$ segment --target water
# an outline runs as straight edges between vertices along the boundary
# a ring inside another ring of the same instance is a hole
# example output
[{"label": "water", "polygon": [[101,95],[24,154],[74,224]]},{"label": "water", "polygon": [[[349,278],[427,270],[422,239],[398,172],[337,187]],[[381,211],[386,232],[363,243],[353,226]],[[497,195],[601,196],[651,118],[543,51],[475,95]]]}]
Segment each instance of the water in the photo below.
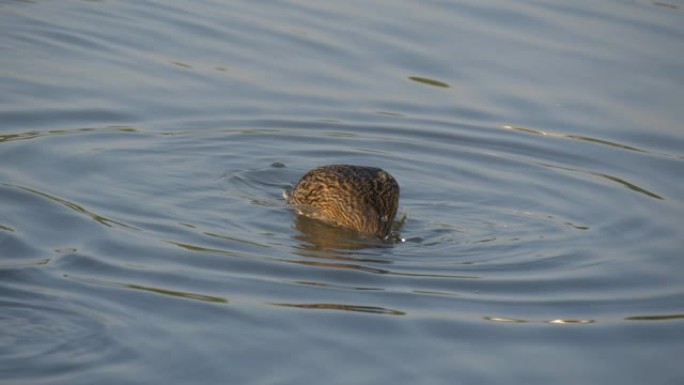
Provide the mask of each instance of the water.
[{"label": "water", "polygon": [[[0,5],[0,375],[5,384],[254,383],[264,384],[371,383],[427,384],[554,383],[676,384],[684,374],[684,282],[681,278],[684,218],[684,111],[684,2],[638,1],[353,2],[197,1],[4,1]],[[311,167],[335,162],[383,167],[401,184],[402,244],[361,246],[346,234],[297,217],[282,201],[281,192]]]}]

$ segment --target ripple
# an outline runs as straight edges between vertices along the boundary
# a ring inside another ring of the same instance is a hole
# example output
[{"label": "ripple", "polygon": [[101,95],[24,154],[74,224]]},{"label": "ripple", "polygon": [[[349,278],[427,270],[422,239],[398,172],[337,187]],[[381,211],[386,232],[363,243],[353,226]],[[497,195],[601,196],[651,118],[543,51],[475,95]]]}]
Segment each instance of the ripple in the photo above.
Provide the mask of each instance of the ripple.
[{"label": "ripple", "polygon": [[592,143],[628,150],[643,153],[650,153],[647,151],[639,148],[602,139],[579,135],[559,133],[511,125],[504,125],[500,128],[539,135],[552,138],[572,139]]},{"label": "ripple", "polygon": [[0,300],[0,327],[3,331],[0,336],[0,366],[13,369],[4,373],[4,380],[13,380],[19,381],[23,378],[29,378],[33,383],[41,377],[46,380],[53,377],[57,372],[61,376],[69,375],[78,377],[89,370],[84,368],[100,368],[119,365],[125,350],[109,331],[109,321],[61,300],[59,306],[40,303],[45,301],[34,296],[33,298],[20,302],[9,300]]},{"label": "ripple", "polygon": [[660,200],[666,200],[662,196],[621,178],[601,172],[593,171],[555,165],[540,163],[542,165],[546,167],[563,170],[581,173],[598,177],[614,182],[633,191],[640,193],[646,196]]},{"label": "ripple", "polygon": [[217,180],[217,185],[225,192],[233,196],[237,196],[254,204],[266,206],[282,206],[282,190],[290,185],[294,179],[295,173],[288,170],[284,163],[279,162],[275,162],[268,166],[254,169],[242,170],[238,170],[224,173]]},{"label": "ripple", "polygon": [[272,303],[272,305],[286,307],[305,309],[322,310],[330,310],[345,311],[366,313],[399,316],[406,315],[406,312],[375,306],[351,305],[341,304],[319,303],[302,304],[280,303]]},{"label": "ripple", "polygon": [[[4,331],[0,350],[6,352],[9,347],[21,346],[21,351],[14,351],[11,356],[6,358],[21,360],[28,359],[61,350],[75,341],[86,342],[94,338],[100,339],[99,334],[103,334],[104,326],[94,320],[77,313],[68,310],[51,307],[42,307],[2,301],[3,312],[0,316],[0,323]],[[75,345],[70,347],[65,353],[70,354],[69,350],[80,349]]]},{"label": "ripple", "polygon": [[137,228],[92,212],[80,205],[65,199],[28,187],[4,183],[0,183],[0,186],[3,186],[24,191],[60,204],[70,209],[79,214],[84,215],[107,227],[121,227],[133,230],[141,231],[141,229]]},{"label": "ripple", "polygon": [[72,280],[91,284],[95,284],[103,286],[118,287],[154,293],[168,296],[202,301],[207,302],[220,303],[224,304],[229,302],[225,297],[202,294],[194,293],[148,286],[137,284],[108,281],[92,278],[85,278],[67,275],[63,277]]}]

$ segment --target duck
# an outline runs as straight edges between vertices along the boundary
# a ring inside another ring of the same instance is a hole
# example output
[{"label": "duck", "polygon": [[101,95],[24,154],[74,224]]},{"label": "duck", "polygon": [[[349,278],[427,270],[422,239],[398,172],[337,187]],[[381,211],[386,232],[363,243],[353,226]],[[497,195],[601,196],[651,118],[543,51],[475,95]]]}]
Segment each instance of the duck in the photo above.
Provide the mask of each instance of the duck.
[{"label": "duck", "polygon": [[393,176],[381,168],[343,164],[335,164],[316,167],[304,174],[291,191],[285,191],[283,195],[287,203],[295,207],[298,214],[317,219],[331,225],[353,230],[365,237],[386,238],[391,231],[393,222],[398,210],[400,191],[399,185]]}]

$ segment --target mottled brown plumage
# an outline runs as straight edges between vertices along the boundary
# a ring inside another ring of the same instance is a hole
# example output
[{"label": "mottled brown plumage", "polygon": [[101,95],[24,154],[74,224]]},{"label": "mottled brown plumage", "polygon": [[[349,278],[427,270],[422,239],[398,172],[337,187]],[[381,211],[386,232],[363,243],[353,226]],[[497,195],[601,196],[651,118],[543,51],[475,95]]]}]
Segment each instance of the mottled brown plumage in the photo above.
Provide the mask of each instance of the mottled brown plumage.
[{"label": "mottled brown plumage", "polygon": [[387,172],[379,168],[348,165],[331,165],[314,168],[305,174],[290,193],[285,195],[288,204],[295,205],[300,213],[339,226],[355,230],[365,235],[371,235],[383,238],[389,233],[398,208],[399,196],[399,186],[395,179]]}]

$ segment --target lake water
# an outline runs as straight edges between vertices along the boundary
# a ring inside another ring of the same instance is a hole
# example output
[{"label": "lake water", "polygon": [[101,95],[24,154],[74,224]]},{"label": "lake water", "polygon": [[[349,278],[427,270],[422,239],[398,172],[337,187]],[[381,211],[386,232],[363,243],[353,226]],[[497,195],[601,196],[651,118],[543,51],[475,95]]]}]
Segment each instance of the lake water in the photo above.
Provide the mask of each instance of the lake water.
[{"label": "lake water", "polygon": [[[476,1],[79,1],[0,1],[0,379],[6,384],[679,384],[684,376],[684,6],[682,0]],[[311,167],[335,162],[383,167],[400,182],[401,243],[383,245],[358,244],[350,235],[297,216],[282,200],[282,192]]]}]

